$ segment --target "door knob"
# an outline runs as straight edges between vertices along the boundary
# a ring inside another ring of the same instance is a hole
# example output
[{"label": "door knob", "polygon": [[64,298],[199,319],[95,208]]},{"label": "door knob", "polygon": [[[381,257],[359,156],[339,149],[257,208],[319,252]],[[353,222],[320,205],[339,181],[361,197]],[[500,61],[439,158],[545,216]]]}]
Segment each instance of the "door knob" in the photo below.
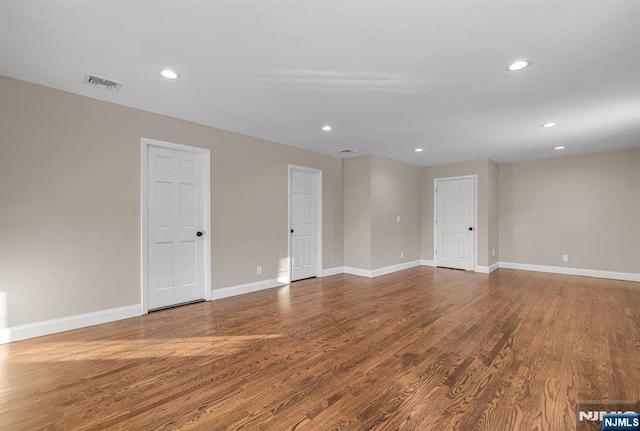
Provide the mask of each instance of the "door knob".
[{"label": "door knob", "polygon": [[469,227],[468,229],[469,231],[473,231],[473,227]]},{"label": "door knob", "polygon": [[290,233],[294,233],[294,230],[292,229],[290,229]]},{"label": "door knob", "polygon": [[203,232],[199,231],[195,234],[199,237],[203,236]]}]

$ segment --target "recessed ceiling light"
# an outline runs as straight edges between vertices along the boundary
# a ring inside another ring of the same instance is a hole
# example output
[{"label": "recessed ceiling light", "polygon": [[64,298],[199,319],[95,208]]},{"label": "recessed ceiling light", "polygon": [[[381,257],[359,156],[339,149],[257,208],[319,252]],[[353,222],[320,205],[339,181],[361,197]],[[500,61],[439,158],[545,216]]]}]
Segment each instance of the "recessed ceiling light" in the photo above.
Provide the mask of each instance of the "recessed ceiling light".
[{"label": "recessed ceiling light", "polygon": [[553,149],[556,150],[561,150],[566,148],[563,146],[557,146]]},{"label": "recessed ceiling light", "polygon": [[172,80],[175,80],[179,78],[179,75],[174,71],[170,69],[165,69],[160,72],[160,73],[164,78]]},{"label": "recessed ceiling light", "polygon": [[418,152],[422,152],[423,150],[423,148],[417,148],[413,151]]},{"label": "recessed ceiling light", "polygon": [[333,128],[329,125],[326,125],[322,127],[322,130],[325,131],[331,131],[332,129]]},{"label": "recessed ceiling light", "polygon": [[532,63],[531,61],[527,60],[518,60],[506,67],[507,72],[508,71],[516,71],[521,70],[531,65]]},{"label": "recessed ceiling light", "polygon": [[558,124],[554,122],[548,122],[541,125],[541,127],[545,128],[549,128],[554,127]]}]

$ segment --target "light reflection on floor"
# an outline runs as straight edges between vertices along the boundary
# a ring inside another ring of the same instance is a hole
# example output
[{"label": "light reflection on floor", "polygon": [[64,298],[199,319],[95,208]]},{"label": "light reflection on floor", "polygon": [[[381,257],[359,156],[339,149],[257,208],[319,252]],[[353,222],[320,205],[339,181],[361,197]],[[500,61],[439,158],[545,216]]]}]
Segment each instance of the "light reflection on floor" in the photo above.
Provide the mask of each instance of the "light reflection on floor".
[{"label": "light reflection on floor", "polygon": [[290,311],[290,285],[286,285],[278,289],[278,305],[281,312],[288,315]]},{"label": "light reflection on floor", "polygon": [[138,359],[161,357],[221,356],[237,353],[249,344],[256,341],[280,338],[282,334],[258,334],[256,335],[220,336],[177,338],[162,338],[131,340],[106,340],[49,342],[40,344],[24,352],[11,354],[11,362],[20,363],[55,362],[68,361],[105,360]]}]

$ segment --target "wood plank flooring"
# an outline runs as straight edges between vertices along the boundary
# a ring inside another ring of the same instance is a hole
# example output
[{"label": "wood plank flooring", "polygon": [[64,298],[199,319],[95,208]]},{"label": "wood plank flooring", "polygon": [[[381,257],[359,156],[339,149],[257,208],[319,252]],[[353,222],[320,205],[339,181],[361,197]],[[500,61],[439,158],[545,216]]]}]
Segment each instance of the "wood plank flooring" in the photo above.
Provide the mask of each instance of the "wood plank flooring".
[{"label": "wood plank flooring", "polygon": [[394,430],[576,430],[576,402],[586,400],[640,400],[640,283],[617,281],[500,269],[490,275],[420,267],[372,279],[343,275],[301,281],[293,285],[207,303],[200,303],[98,326],[0,346],[0,429],[5,430]]}]

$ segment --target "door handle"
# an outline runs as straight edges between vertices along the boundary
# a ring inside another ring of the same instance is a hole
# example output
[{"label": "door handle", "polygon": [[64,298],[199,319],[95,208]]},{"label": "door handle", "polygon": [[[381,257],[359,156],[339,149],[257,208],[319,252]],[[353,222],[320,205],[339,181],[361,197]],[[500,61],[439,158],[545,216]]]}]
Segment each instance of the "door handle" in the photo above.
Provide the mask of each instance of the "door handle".
[{"label": "door handle", "polygon": [[469,231],[473,231],[473,227],[469,227],[468,229]]},{"label": "door handle", "polygon": [[195,234],[199,237],[203,236],[203,232],[199,231]]},{"label": "door handle", "polygon": [[294,229],[290,229],[290,233],[294,233]]}]

